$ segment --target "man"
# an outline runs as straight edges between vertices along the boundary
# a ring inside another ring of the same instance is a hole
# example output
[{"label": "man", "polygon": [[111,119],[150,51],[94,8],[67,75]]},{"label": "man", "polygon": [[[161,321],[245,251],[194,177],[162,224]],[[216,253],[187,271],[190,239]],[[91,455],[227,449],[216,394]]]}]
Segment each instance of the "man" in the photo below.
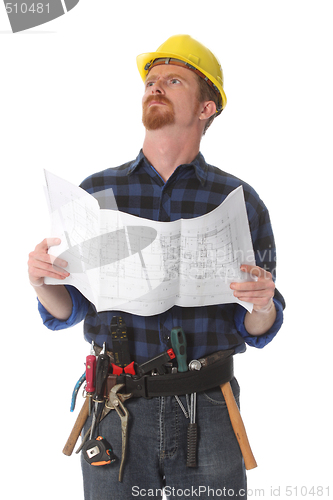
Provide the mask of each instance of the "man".
[{"label": "man", "polygon": [[[182,327],[187,337],[187,360],[203,358],[220,351],[244,352],[246,344],[261,348],[271,341],[283,323],[284,300],[274,286],[275,264],[275,245],[267,209],[253,189],[248,184],[206,163],[199,150],[201,138],[215,117],[221,113],[226,104],[221,67],[217,59],[206,47],[187,35],[178,35],[168,39],[155,53],[143,54],[137,58],[138,67],[145,84],[143,100],[143,122],[146,132],[142,150],[134,161],[90,176],[80,185],[91,194],[112,187],[119,210],[141,217],[165,222],[201,216],[217,207],[234,188],[243,186],[257,266],[242,265],[241,270],[251,272],[256,281],[230,284],[235,296],[242,300],[253,303],[253,310],[251,314],[238,304],[229,304],[191,308],[173,307],[162,314],[146,317],[115,311],[97,313],[95,307],[72,286],[46,286],[43,279],[48,276],[63,280],[69,275],[64,261],[57,261],[58,267],[52,265],[52,258],[48,253],[49,247],[59,244],[59,240],[49,238],[36,246],[29,259],[29,278],[38,295],[40,313],[46,326],[55,330],[70,327],[84,319],[85,339],[100,346],[106,341],[108,350],[112,351],[110,324],[113,316],[121,315],[126,323],[132,361],[143,363],[169,348],[170,331],[175,327]],[[160,499],[163,486],[170,497],[207,497],[229,491],[229,496],[246,497],[246,476],[240,450],[231,426],[225,402],[217,383],[212,382],[207,389],[198,393],[196,410],[199,432],[196,468],[186,467],[186,437],[188,421],[175,397],[162,395],[147,399],[139,396],[125,402],[131,416],[128,447],[123,483],[118,483],[118,466],[94,467],[82,460],[85,495],[86,499],[107,500],[149,496]],[[101,423],[99,432],[111,442],[115,455],[121,456],[120,424],[115,412],[111,412]],[[231,383],[236,399],[240,396],[237,381],[233,378]],[[181,396],[181,403],[186,406],[185,396]]]}]

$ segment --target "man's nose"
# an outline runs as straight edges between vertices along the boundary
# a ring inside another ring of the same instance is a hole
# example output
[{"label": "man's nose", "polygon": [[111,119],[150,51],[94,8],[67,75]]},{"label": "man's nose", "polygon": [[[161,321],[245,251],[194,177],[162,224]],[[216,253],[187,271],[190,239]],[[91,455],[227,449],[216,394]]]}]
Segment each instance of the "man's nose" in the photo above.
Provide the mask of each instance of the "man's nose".
[{"label": "man's nose", "polygon": [[162,80],[157,80],[152,87],[152,93],[155,94],[163,94],[165,93],[163,85],[161,81]]}]

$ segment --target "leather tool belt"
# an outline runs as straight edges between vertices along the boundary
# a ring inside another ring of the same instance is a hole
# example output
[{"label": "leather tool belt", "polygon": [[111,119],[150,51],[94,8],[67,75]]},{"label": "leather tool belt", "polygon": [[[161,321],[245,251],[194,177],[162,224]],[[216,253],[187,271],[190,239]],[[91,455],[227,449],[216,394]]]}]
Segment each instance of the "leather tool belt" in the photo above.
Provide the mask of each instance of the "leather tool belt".
[{"label": "leather tool belt", "polygon": [[208,390],[217,387],[228,382],[234,377],[233,364],[233,350],[221,351],[200,359],[201,369],[191,371],[172,373],[164,375],[145,375],[140,377],[127,374],[117,375],[110,374],[107,379],[106,392],[108,393],[115,384],[126,384],[122,392],[127,393],[132,393],[132,397],[140,397],[149,398],[163,396],[169,396],[189,394]]}]

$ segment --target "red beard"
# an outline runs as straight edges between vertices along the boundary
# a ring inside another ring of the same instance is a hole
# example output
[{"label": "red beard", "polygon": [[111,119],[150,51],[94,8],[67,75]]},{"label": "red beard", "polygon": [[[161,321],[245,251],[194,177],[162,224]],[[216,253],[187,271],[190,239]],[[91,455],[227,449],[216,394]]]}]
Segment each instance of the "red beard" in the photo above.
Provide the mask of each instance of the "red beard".
[{"label": "red beard", "polygon": [[[144,125],[147,130],[156,130],[164,126],[173,124],[175,120],[175,116],[173,106],[171,102],[166,97],[159,95],[150,95],[143,104],[143,108],[142,121]],[[149,106],[152,101],[162,102],[164,106],[157,105]]]}]

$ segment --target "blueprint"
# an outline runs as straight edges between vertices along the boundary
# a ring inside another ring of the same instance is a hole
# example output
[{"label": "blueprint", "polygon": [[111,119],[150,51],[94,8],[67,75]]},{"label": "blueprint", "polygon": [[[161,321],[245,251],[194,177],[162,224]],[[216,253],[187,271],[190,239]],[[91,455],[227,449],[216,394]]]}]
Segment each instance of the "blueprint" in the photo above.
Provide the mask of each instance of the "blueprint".
[{"label": "blueprint", "polygon": [[144,316],[162,313],[175,305],[183,307],[193,307],[229,303],[239,303],[252,312],[252,304],[243,302],[234,297],[229,284],[234,281],[252,281],[251,275],[240,271],[241,264],[255,265],[255,261],[242,186],[232,191],[222,204],[208,214],[190,219],[182,219],[172,222],[157,222],[127,214],[118,210],[112,190],[91,195],[82,189],[50,173],[45,171],[47,199],[51,216],[52,236],[61,238],[61,245],[50,248],[49,253],[55,258],[60,257],[68,262],[66,269],[71,275],[64,280],[45,278],[47,284],[66,284],[74,286],[90,301],[94,304],[98,312],[108,310],[118,310]]}]

